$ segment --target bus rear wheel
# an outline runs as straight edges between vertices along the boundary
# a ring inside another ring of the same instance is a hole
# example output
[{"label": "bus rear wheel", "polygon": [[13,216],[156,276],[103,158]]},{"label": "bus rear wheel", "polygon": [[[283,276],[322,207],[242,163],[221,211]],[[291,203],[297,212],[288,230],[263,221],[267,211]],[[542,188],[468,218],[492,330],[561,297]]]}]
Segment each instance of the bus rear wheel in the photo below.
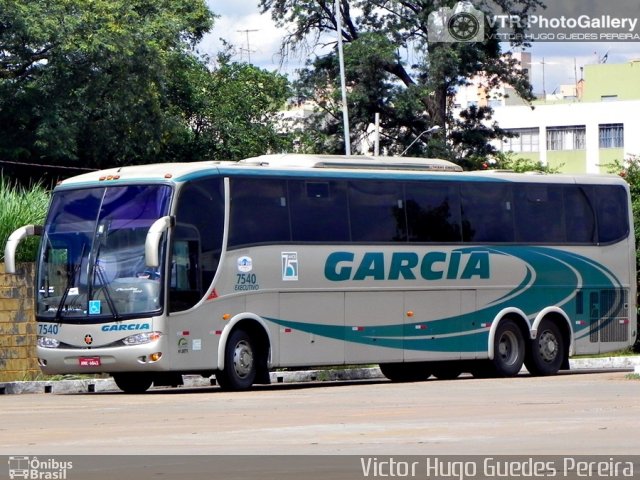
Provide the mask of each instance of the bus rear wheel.
[{"label": "bus rear wheel", "polygon": [[135,394],[143,393],[149,389],[153,383],[153,379],[151,375],[143,373],[113,373],[113,377],[116,384],[124,393]]},{"label": "bus rear wheel", "polygon": [[517,375],[522,368],[525,358],[525,343],[522,332],[516,322],[511,319],[504,319],[499,325],[495,333],[494,348],[494,357],[492,363],[496,376],[501,377],[509,377]]},{"label": "bus rear wheel", "polygon": [[558,326],[553,322],[549,320],[543,320],[540,325],[535,339],[531,341],[530,347],[525,361],[525,365],[530,374],[536,376],[544,376],[555,375],[561,367],[566,353],[562,334]]},{"label": "bus rear wheel", "polygon": [[384,376],[393,382],[415,382],[427,380],[431,375],[425,363],[388,363],[379,365],[380,369]]},{"label": "bus rear wheel", "polygon": [[244,330],[238,329],[231,333],[226,344],[225,357],[225,368],[216,372],[216,379],[219,386],[225,390],[244,390],[248,389],[253,385],[257,372],[257,365],[256,350],[253,342],[250,336]]}]

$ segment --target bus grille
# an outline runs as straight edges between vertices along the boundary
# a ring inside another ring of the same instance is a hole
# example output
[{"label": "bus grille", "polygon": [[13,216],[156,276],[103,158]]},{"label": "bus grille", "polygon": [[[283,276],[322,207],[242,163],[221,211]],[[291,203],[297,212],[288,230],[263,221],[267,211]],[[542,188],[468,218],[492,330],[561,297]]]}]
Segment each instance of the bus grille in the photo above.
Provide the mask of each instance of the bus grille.
[{"label": "bus grille", "polygon": [[609,289],[596,292],[592,292],[589,297],[590,309],[590,340],[592,343],[601,342],[624,342],[628,341],[628,291],[621,289]]}]

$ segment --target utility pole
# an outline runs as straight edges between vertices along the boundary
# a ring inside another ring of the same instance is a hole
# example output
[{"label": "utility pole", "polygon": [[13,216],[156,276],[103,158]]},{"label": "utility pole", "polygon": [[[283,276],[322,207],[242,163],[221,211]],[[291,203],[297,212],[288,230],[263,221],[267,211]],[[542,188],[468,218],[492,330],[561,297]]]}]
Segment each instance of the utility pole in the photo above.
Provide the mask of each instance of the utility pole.
[{"label": "utility pole", "polygon": [[340,75],[341,81],[343,117],[345,148],[345,155],[351,155],[350,135],[346,88],[345,74],[343,50],[342,39],[342,20],[340,6],[340,0],[335,0],[335,10],[337,29],[338,50],[339,56]]},{"label": "utility pole", "polygon": [[[246,34],[246,38],[247,46],[246,50],[248,55],[248,63],[251,63],[251,56],[250,58],[251,52],[249,34],[255,32],[260,31],[257,29],[245,29],[243,30],[237,30],[237,32]],[[241,53],[244,49],[241,48]]]}]

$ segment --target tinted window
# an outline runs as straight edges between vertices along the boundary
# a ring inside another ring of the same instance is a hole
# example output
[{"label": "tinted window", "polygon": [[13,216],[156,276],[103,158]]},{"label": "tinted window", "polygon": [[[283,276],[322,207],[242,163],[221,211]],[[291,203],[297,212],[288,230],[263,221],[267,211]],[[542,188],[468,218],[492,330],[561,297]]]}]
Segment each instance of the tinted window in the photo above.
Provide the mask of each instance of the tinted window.
[{"label": "tinted window", "polygon": [[432,182],[427,183],[408,183],[405,187],[407,219],[409,241],[416,242],[461,242],[459,189],[457,185]]},{"label": "tinted window", "polygon": [[231,247],[235,246],[271,242],[290,242],[289,217],[286,182],[285,180],[263,178],[259,179],[243,178],[233,178],[231,185],[231,210],[229,243]]},{"label": "tinted window", "polygon": [[537,243],[558,243],[564,241],[563,203],[562,185],[524,184],[518,186],[514,192],[514,197],[516,217],[516,238],[518,242]]},{"label": "tinted window", "polygon": [[395,182],[366,181],[349,182],[349,206],[352,240],[356,242],[383,242],[406,241],[406,220],[403,202],[402,184]]},{"label": "tinted window", "polygon": [[346,182],[336,181],[319,181],[289,180],[289,192],[292,228],[292,241],[343,242],[349,242],[349,231]]},{"label": "tinted window", "polygon": [[495,183],[473,183],[461,184],[463,240],[469,242],[514,242],[513,207],[511,189],[511,185]]},{"label": "tinted window", "polygon": [[594,186],[593,191],[596,200],[596,204],[598,223],[598,239],[600,243],[609,243],[623,239],[629,233],[626,190],[620,186]]},{"label": "tinted window", "polygon": [[575,186],[565,186],[563,190],[564,194],[565,225],[566,231],[566,238],[569,243],[593,243],[595,240],[595,217],[594,212],[589,202],[585,187]]},{"label": "tinted window", "polygon": [[224,201],[223,184],[221,178],[212,178],[193,182],[184,186],[179,194],[172,252],[170,291],[170,311],[178,311],[190,308],[205,294],[214,277],[221,253],[224,223]]}]

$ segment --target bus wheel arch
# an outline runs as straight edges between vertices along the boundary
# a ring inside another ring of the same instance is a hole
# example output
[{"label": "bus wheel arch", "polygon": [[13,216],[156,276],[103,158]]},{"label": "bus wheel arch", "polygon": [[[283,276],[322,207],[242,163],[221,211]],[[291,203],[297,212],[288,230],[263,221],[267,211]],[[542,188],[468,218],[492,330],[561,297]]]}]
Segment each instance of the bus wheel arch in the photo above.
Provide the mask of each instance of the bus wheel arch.
[{"label": "bus wheel arch", "polygon": [[523,313],[517,310],[509,310],[502,313],[497,321],[492,322],[489,338],[489,367],[491,370],[491,376],[506,377],[515,376],[520,372],[526,358],[527,345],[527,341],[530,337],[530,326]]},{"label": "bus wheel arch", "polygon": [[242,390],[250,388],[254,383],[270,383],[269,370],[269,357],[271,349],[270,337],[267,329],[263,322],[256,318],[242,318],[231,322],[227,326],[220,341],[218,356],[218,369],[215,373],[217,382],[221,388],[229,390]]},{"label": "bus wheel arch", "polygon": [[572,332],[568,318],[561,312],[555,311],[543,312],[535,321],[532,338],[528,343],[527,353],[524,364],[532,376],[545,376],[554,375],[561,369],[568,369],[569,365],[568,359],[572,348]]}]

